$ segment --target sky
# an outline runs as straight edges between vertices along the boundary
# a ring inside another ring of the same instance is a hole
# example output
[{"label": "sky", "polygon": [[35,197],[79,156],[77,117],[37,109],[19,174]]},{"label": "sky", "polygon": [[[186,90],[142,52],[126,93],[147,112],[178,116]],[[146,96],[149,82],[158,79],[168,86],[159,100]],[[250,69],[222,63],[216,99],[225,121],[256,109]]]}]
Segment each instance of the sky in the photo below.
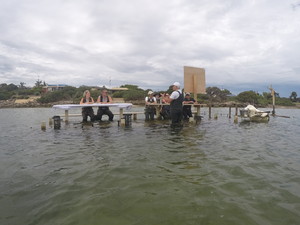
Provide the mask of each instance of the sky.
[{"label": "sky", "polygon": [[0,0],[0,83],[15,83],[25,82],[27,86],[33,86],[36,80],[40,79],[50,84],[65,84],[75,86],[85,85],[100,86],[105,85],[118,86],[124,84],[134,84],[146,89],[163,90],[176,81],[183,83],[183,66],[206,68],[206,85],[229,89],[234,95],[242,91],[253,90],[259,92],[267,91],[270,84],[282,96],[288,97],[293,90],[300,94],[300,0],[174,0],[170,1],[156,0],[13,0]]}]

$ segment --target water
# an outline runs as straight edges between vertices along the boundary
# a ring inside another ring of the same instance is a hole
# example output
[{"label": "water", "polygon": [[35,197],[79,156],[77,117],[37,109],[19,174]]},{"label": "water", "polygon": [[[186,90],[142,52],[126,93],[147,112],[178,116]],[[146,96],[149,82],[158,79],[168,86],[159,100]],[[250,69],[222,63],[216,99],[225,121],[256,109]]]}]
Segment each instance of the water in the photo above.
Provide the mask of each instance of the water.
[{"label": "water", "polygon": [[78,123],[81,118],[73,118],[69,125],[62,124],[62,130],[54,130],[48,127],[44,133],[40,128],[41,122],[58,113],[49,109],[0,109],[1,128],[0,153],[0,225],[24,224],[29,225],[87,225],[101,224],[105,225],[160,224],[202,224],[249,225],[256,224],[267,225],[300,224],[300,110],[277,110],[278,114],[291,116],[291,118],[271,118],[270,123],[243,123],[235,124],[227,118],[227,109],[213,109],[213,113],[219,113],[218,120],[208,120],[206,111],[202,111],[204,118],[200,125],[187,124],[181,129],[173,130],[165,123],[145,123],[141,120],[134,122],[131,129],[117,128],[117,122],[83,127]]}]

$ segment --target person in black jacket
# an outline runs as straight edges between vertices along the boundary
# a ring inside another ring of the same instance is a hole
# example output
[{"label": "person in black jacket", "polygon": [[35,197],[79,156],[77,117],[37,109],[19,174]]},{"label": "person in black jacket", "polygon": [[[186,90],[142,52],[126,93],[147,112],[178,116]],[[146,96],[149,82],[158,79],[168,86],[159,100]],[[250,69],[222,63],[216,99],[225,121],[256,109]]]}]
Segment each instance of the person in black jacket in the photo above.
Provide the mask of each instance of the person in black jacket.
[{"label": "person in black jacket", "polygon": [[[97,115],[97,119],[101,121],[103,115],[107,115],[109,117],[109,121],[113,121],[114,115],[110,110],[109,107],[105,106],[102,106],[98,108]],[[106,104],[112,104],[113,102],[112,98],[108,95],[108,91],[107,89],[103,89],[101,92],[101,95],[98,97],[97,102],[97,103]]]},{"label": "person in black jacket", "polygon": [[190,93],[187,92],[183,101],[183,104],[190,104],[188,105],[184,105],[183,108],[183,118],[186,120],[190,118],[191,117],[193,117],[191,109],[191,105],[195,103],[196,102],[195,99],[190,96]]}]

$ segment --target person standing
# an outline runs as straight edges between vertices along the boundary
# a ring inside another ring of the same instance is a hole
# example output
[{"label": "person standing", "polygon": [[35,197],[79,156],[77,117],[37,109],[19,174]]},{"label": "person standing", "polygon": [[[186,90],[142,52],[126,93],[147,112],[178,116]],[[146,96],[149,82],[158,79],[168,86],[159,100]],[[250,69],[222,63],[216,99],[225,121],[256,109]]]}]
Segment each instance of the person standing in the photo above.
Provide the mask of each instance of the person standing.
[{"label": "person standing", "polygon": [[167,99],[169,95],[168,93],[164,93],[160,96],[162,96],[161,103],[163,104],[160,112],[161,117],[165,120],[171,119],[170,118],[170,105],[169,105],[167,101],[166,103],[166,97]]},{"label": "person standing", "polygon": [[[87,119],[89,115],[91,121],[94,121],[95,118],[93,108],[91,107],[82,107],[82,112],[83,122],[87,122]],[[93,104],[94,102],[93,98],[90,95],[90,94],[89,90],[85,90],[83,94],[83,98],[81,99],[80,104]]]},{"label": "person standing", "polygon": [[183,95],[181,90],[180,89],[180,84],[179,82],[175,82],[172,87],[173,91],[170,97],[168,97],[164,100],[168,103],[170,103],[170,114],[172,123],[171,126],[174,126],[181,125],[182,118],[183,114]]},{"label": "person standing", "polygon": [[[101,121],[103,115],[107,115],[109,117],[109,121],[113,121],[114,115],[110,110],[109,107],[105,106],[100,106],[102,107],[98,107],[97,115],[97,119]],[[112,104],[113,102],[112,98],[108,95],[108,91],[107,89],[103,89],[101,92],[101,95],[98,97],[97,102],[97,103],[106,104]]]},{"label": "person standing", "polygon": [[191,105],[195,103],[196,102],[195,99],[190,96],[190,93],[187,92],[183,101],[183,104],[190,104],[188,105],[184,105],[183,108],[183,118],[186,120],[190,118],[191,117],[193,117],[191,109]]},{"label": "person standing", "polygon": [[153,104],[157,104],[157,101],[155,97],[154,98],[154,94],[151,90],[150,92],[149,90],[148,95],[145,99],[145,103],[146,107],[145,108],[145,119],[146,121],[150,120],[154,120],[154,116],[156,111],[155,106],[154,108]]}]

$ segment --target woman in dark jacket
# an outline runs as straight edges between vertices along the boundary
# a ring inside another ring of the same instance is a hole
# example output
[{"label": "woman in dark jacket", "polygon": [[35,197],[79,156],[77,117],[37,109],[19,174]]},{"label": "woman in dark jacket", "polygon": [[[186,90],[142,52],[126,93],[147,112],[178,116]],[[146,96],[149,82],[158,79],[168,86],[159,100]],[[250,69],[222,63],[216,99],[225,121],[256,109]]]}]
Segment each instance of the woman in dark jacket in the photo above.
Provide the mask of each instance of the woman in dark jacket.
[{"label": "woman in dark jacket", "polygon": [[[91,121],[95,121],[94,120],[95,117],[94,112],[92,107],[82,107],[82,112],[83,122],[87,122],[87,117],[89,116]],[[93,98],[90,95],[90,94],[89,90],[85,90],[83,94],[83,98],[81,99],[80,104],[93,104],[94,102]]]}]

